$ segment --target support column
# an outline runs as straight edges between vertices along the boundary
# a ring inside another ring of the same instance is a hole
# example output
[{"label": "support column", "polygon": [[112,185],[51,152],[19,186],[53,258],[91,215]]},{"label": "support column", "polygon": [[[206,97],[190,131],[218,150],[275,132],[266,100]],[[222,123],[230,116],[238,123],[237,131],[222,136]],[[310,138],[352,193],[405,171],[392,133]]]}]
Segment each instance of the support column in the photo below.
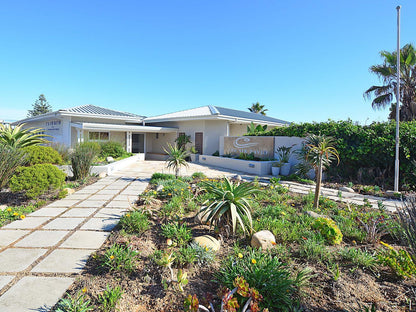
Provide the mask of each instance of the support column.
[{"label": "support column", "polygon": [[132,151],[132,132],[128,131],[127,133],[126,131],[126,151],[129,153],[133,152]]},{"label": "support column", "polygon": [[77,143],[79,144],[83,142],[84,142],[84,134],[82,129],[77,129]]}]

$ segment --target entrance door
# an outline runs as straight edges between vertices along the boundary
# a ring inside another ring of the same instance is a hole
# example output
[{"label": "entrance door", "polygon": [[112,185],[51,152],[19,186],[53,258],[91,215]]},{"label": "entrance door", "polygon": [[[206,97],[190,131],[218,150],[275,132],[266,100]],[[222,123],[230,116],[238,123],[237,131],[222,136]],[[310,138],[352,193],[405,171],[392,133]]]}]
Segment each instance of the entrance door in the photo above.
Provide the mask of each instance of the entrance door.
[{"label": "entrance door", "polygon": [[195,148],[199,154],[203,154],[203,133],[201,132],[195,132]]},{"label": "entrance door", "polygon": [[132,153],[144,153],[144,134],[137,134],[133,133],[132,136]]}]

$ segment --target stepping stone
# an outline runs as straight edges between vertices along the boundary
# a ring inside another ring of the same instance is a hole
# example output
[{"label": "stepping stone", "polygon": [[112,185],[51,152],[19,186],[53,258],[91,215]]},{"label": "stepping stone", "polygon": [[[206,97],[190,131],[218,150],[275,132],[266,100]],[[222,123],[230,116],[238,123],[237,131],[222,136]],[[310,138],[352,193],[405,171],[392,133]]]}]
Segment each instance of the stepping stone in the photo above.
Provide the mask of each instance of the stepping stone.
[{"label": "stepping stone", "polygon": [[[1,265],[0,268],[0,272],[19,272],[24,270],[28,267],[41,256],[45,254],[47,250],[45,249],[38,249],[40,248],[32,249],[10,248],[0,253],[0,261]],[[0,307],[0,311],[4,311],[1,309]]]},{"label": "stepping stone", "polygon": [[57,249],[55,250],[37,265],[33,268],[31,272],[56,273],[80,273],[83,269],[90,255],[94,250]]},{"label": "stepping stone", "polygon": [[49,311],[58,301],[73,282],[74,278],[62,277],[40,277],[28,276],[23,278],[14,285],[4,294],[0,298],[0,311],[5,312],[17,312],[40,311]]},{"label": "stepping stone", "polygon": [[111,199],[114,195],[93,195],[87,200],[103,200],[107,201]]},{"label": "stepping stone", "polygon": [[70,209],[61,216],[62,217],[87,217],[94,213],[97,209],[95,208],[74,208]]},{"label": "stepping stone", "polygon": [[29,216],[33,217],[34,216],[38,217],[39,216],[43,216],[54,217],[66,211],[68,209],[66,208],[42,208],[28,215]]},{"label": "stepping stone", "polygon": [[14,247],[51,247],[57,244],[61,240],[70,232],[66,231],[35,231],[17,243]]},{"label": "stepping stone", "polygon": [[80,208],[82,207],[87,208],[99,208],[103,206],[107,201],[108,200],[86,200],[75,206]]},{"label": "stepping stone", "polygon": [[106,232],[84,231],[77,231],[64,242],[59,248],[71,248],[92,249],[96,249],[100,248],[107,238],[110,233]]},{"label": "stepping stone", "polygon": [[25,219],[21,220],[17,220],[3,227],[3,229],[33,229],[38,227],[42,224],[46,222],[51,219],[48,217],[26,217]]},{"label": "stepping stone", "polygon": [[120,218],[128,211],[126,210],[119,209],[103,208],[93,217],[96,218]]},{"label": "stepping stone", "polygon": [[127,209],[131,207],[131,204],[127,201],[118,201],[112,200],[108,205],[107,203],[106,208],[112,208]]},{"label": "stepping stone", "polygon": [[86,198],[91,195],[84,193],[85,194],[81,194],[77,192],[75,193],[70,195],[66,197],[66,199],[71,200],[82,200],[86,199]]},{"label": "stepping stone", "polygon": [[82,189],[76,192],[74,195],[78,194],[83,195],[83,194],[88,195],[88,196],[93,194],[97,192],[97,191],[101,189],[92,190],[84,188],[85,189]]},{"label": "stepping stone", "polygon": [[58,218],[54,220],[53,220],[43,227],[43,229],[47,229],[66,230],[70,230],[74,229],[86,219],[84,218]]},{"label": "stepping stone", "polygon": [[114,198],[113,201],[118,201],[116,202],[122,201],[126,201],[132,203],[133,203],[138,200],[138,196],[137,194],[135,195],[119,195]]},{"label": "stepping stone", "polygon": [[63,199],[54,202],[46,206],[47,207],[54,207],[67,208],[72,206],[76,204],[80,200],[75,200]]},{"label": "stepping stone", "polygon": [[0,290],[10,282],[14,277],[15,276],[0,276]]},{"label": "stepping stone", "polygon": [[0,230],[0,246],[7,246],[30,232],[31,231],[21,230]]},{"label": "stepping stone", "polygon": [[105,190],[119,190],[119,191],[125,188],[128,184],[129,183],[115,183],[111,184],[106,187],[105,186]]},{"label": "stepping stone", "polygon": [[87,230],[106,231],[110,231],[118,224],[119,220],[119,219],[99,218],[92,218],[81,227],[81,230]]},{"label": "stepping stone", "polygon": [[100,191],[96,194],[99,195],[115,195],[119,193],[120,191],[120,189],[115,189],[117,190],[111,189],[105,189]]},{"label": "stepping stone", "polygon": [[129,189],[128,188],[122,192],[121,193],[120,195],[137,196],[143,191],[137,188],[131,189]]}]

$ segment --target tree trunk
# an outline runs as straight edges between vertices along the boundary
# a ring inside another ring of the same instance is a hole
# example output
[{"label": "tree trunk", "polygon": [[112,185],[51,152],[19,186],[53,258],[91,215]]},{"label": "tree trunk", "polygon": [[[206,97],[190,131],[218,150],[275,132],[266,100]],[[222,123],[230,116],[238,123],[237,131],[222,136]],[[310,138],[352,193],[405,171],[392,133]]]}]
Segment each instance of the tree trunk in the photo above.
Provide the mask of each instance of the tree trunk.
[{"label": "tree trunk", "polygon": [[313,207],[316,209],[318,208],[319,202],[319,198],[321,185],[322,173],[322,159],[320,158],[317,172],[316,181],[315,195]]}]

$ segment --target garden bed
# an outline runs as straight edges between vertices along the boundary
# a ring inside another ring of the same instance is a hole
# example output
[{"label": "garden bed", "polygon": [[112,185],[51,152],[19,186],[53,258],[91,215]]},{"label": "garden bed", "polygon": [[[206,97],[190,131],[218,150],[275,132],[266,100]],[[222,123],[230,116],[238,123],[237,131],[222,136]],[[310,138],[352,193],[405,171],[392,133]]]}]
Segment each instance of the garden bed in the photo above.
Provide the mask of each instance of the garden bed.
[{"label": "garden bed", "polygon": [[271,170],[272,164],[276,161],[255,161],[238,159],[226,157],[214,156],[204,155],[200,155],[199,159],[199,163],[205,165],[209,165],[229,169],[247,173],[255,175],[271,175]]},{"label": "garden bed", "polygon": [[[250,238],[243,235],[241,228],[237,227],[237,234],[233,235],[230,227],[222,226],[213,231],[209,226],[200,224],[193,218],[204,202],[213,196],[201,189],[201,181],[188,178],[176,181],[173,176],[159,175],[141,196],[136,209],[125,216],[101,249],[88,261],[86,270],[68,292],[67,296],[83,301],[88,299],[94,311],[102,311],[104,291],[120,287],[123,294],[117,304],[117,311],[182,311],[185,297],[195,294],[204,305],[210,300],[218,312],[224,284],[233,289],[232,281],[240,274],[266,298],[259,305],[273,311],[366,311],[373,305],[380,311],[411,311],[415,304],[414,286],[416,270],[412,261],[404,271],[386,264],[393,256],[391,252],[406,249],[398,238],[399,233],[397,220],[386,211],[371,209],[365,206],[347,205],[321,198],[319,209],[313,212],[331,217],[338,226],[343,235],[341,243],[331,245],[322,231],[316,227],[316,220],[305,212],[312,210],[313,195],[300,196],[289,192],[287,188],[272,184],[262,188],[260,193],[251,197],[254,231],[269,230],[276,236],[276,245],[268,252],[250,249]],[[208,261],[210,249],[198,250],[198,257],[192,255],[196,247],[192,247],[190,238],[206,234],[222,239],[221,248],[213,261]],[[188,284],[171,281],[169,266],[170,261],[175,280],[180,270],[187,273]],[[374,224],[376,231],[366,231],[364,225]],[[296,280],[301,271],[309,278]],[[207,181],[218,186],[224,181]],[[380,240],[390,244],[383,246]],[[267,283],[275,283],[267,289]],[[404,279],[404,273],[410,275]],[[197,262],[204,258],[205,262]]]}]

